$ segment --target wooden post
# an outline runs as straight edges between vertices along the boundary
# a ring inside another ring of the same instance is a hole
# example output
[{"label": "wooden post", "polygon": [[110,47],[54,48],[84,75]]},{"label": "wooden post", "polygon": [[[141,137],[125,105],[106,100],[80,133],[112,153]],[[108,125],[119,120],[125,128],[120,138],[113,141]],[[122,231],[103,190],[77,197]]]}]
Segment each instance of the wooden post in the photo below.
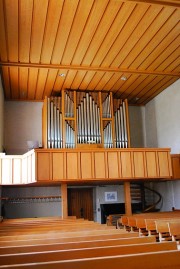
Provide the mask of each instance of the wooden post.
[{"label": "wooden post", "polygon": [[[130,188],[131,183],[129,182],[124,182],[124,187],[125,203],[125,211],[126,215],[132,215],[131,197],[131,186]],[[125,117],[126,115],[127,132],[128,144],[128,148],[132,147],[131,146],[130,139],[130,131],[129,122],[129,118],[128,103],[126,98],[125,103],[126,111],[126,113]]]},{"label": "wooden post", "polygon": [[124,189],[125,205],[125,214],[128,215],[132,215],[131,199],[130,184],[130,182],[124,182]]},{"label": "wooden post", "polygon": [[47,110],[47,95],[44,100],[42,111],[42,147],[44,148],[48,148],[48,139],[47,134],[48,130],[47,117],[48,119],[47,115],[48,111]]},{"label": "wooden post", "polygon": [[68,206],[67,191],[67,184],[61,184],[61,195],[62,199],[61,197],[62,201],[62,218],[64,219],[68,217]]}]

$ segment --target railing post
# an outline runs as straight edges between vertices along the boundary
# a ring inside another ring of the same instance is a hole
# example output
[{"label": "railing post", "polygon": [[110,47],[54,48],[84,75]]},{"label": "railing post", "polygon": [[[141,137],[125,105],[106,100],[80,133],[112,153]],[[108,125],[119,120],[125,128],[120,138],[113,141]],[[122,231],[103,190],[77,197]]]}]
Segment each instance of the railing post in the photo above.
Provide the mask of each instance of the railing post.
[{"label": "railing post", "polygon": [[68,217],[68,206],[67,191],[67,184],[61,184],[61,195],[62,203],[61,201],[62,205],[61,207],[62,209],[62,218],[64,219]]},{"label": "railing post", "polygon": [[132,212],[131,199],[130,183],[131,182],[124,182],[124,189],[125,205],[125,214],[128,215],[132,215]]}]

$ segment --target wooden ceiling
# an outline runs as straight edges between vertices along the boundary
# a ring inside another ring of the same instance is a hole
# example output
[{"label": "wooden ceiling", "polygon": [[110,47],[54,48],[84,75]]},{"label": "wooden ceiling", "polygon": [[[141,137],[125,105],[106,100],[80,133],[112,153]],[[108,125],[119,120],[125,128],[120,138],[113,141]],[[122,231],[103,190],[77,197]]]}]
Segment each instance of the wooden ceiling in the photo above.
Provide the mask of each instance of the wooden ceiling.
[{"label": "wooden ceiling", "polygon": [[0,62],[3,85],[6,100],[25,100],[34,101],[43,100],[45,96],[58,95],[63,88],[85,90],[112,91],[116,97],[127,98],[130,104],[144,105],[151,100],[180,77],[180,4],[180,0],[169,1],[165,0],[153,1],[85,0],[0,0]]}]

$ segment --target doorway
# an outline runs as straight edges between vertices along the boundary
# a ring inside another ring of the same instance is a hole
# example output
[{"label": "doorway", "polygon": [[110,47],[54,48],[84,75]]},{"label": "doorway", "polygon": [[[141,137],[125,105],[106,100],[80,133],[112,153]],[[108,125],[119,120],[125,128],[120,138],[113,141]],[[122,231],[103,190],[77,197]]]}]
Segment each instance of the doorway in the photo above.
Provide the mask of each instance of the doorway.
[{"label": "doorway", "polygon": [[90,220],[92,220],[94,219],[93,214],[93,189],[91,188],[70,188],[72,189],[68,189],[68,216],[75,216],[78,218],[82,218]]}]

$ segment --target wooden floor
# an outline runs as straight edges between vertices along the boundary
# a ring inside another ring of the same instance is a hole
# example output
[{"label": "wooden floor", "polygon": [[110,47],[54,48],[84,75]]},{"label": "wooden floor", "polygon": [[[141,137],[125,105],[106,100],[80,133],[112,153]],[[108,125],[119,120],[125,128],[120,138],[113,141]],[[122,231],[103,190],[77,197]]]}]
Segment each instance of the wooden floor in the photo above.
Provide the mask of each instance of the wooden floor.
[{"label": "wooden floor", "polygon": [[144,268],[145,263],[147,269],[153,268],[157,269],[164,268],[180,268],[180,253],[177,246],[177,240],[173,239],[169,241],[165,241],[157,242],[157,236],[148,234],[146,236],[135,231],[127,231],[127,229],[118,229],[114,226],[109,226],[82,219],[78,219],[71,217],[64,219],[60,217],[48,217],[50,218],[16,219],[5,219],[0,224],[0,269],[5,268],[15,269],[19,268],[24,269],[30,268],[41,269],[51,269],[55,268],[68,269],[104,269],[112,267],[116,267],[124,269],[135,269]]}]

